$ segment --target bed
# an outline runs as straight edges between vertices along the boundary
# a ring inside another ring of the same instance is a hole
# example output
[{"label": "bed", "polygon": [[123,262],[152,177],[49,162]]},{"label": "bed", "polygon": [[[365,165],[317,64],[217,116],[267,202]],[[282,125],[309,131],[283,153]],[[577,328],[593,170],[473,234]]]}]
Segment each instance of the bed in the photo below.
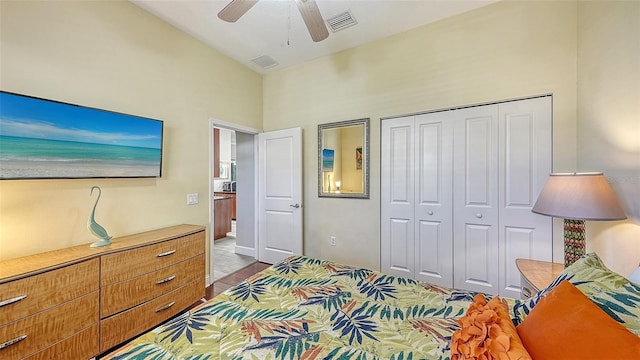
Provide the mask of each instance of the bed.
[{"label": "bed", "polygon": [[[403,360],[451,358],[452,335],[465,324],[461,319],[466,316],[478,294],[433,285],[409,279],[387,275],[374,271],[301,256],[294,256],[272,266],[219,295],[135,339],[121,348],[107,355],[105,359],[381,359]],[[640,357],[640,287],[607,269],[595,254],[589,254],[568,268],[546,289],[527,300],[501,299],[512,326],[522,323],[544,297],[565,280],[569,281],[630,334],[631,347],[629,354],[636,359]]]}]

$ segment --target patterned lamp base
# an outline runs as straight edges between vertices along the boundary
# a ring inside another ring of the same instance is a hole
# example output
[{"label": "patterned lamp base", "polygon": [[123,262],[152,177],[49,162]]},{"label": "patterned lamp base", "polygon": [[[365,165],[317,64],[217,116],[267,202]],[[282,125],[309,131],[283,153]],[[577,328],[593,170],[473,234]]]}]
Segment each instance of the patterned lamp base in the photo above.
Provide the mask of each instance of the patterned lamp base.
[{"label": "patterned lamp base", "polygon": [[569,266],[583,255],[585,254],[585,224],[584,220],[580,220],[564,219],[564,263],[565,267]]}]

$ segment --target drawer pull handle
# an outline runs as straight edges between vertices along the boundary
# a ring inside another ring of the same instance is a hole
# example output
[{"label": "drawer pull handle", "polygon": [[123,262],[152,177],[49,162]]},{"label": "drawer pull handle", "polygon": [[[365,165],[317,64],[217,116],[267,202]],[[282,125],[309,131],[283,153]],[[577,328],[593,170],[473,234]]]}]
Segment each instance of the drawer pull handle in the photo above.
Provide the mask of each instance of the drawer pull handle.
[{"label": "drawer pull handle", "polygon": [[160,312],[165,310],[168,309],[174,305],[175,305],[175,301],[172,302],[162,307],[155,310],[155,312]]},{"label": "drawer pull handle", "polygon": [[171,281],[176,278],[176,275],[172,275],[168,277],[167,278],[156,281],[156,284],[159,285]]},{"label": "drawer pull handle", "polygon": [[531,297],[532,293],[531,295],[531,291],[530,289],[525,287],[526,288],[522,288],[522,294],[526,297],[528,298]]},{"label": "drawer pull handle", "polygon": [[0,302],[0,307],[1,307],[15,303],[24,299],[28,296],[26,295],[23,295],[19,296],[5,300]]},{"label": "drawer pull handle", "polygon": [[27,335],[23,335],[11,340],[10,340],[4,343],[0,344],[0,350],[1,350],[19,342],[27,338]]},{"label": "drawer pull handle", "polygon": [[172,250],[158,254],[157,257],[163,257],[171,255],[175,253],[176,252],[175,248],[174,250]]}]

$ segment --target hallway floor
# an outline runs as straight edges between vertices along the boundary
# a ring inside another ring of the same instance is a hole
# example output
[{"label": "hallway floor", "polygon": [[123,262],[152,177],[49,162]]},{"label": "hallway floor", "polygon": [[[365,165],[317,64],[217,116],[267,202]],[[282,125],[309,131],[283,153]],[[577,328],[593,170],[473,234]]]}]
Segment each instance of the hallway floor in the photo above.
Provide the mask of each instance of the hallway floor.
[{"label": "hallway floor", "polygon": [[213,280],[214,282],[239,270],[257,261],[253,257],[236,254],[235,251],[236,240],[235,233],[235,221],[232,222],[232,232],[228,233],[227,237],[214,241],[214,271]]},{"label": "hallway floor", "polygon": [[241,255],[235,253],[234,250],[236,243],[236,239],[231,237],[227,237],[214,242],[214,275],[213,280],[215,281],[249,265],[256,261],[255,259],[249,256]]}]

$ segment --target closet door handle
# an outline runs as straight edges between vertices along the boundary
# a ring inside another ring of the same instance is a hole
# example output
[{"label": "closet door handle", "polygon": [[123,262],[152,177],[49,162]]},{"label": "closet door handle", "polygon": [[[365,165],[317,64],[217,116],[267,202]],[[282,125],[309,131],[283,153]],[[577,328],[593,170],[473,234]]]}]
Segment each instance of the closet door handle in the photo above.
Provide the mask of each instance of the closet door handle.
[{"label": "closet door handle", "polygon": [[290,207],[294,208],[298,209],[296,208],[300,208],[300,204],[297,203],[293,205],[289,205]]},{"label": "closet door handle", "polygon": [[17,343],[27,338],[27,335],[22,335],[16,338],[0,344],[0,350],[1,350]]},{"label": "closet door handle", "polygon": [[481,218],[484,216],[480,213],[477,213],[475,216],[480,219]]},{"label": "closet door handle", "polygon": [[432,215],[435,213],[432,211],[428,211],[428,215]]},{"label": "closet door handle", "polygon": [[175,253],[176,252],[175,248],[174,250],[172,250],[158,254],[157,257],[163,257],[171,255]]},{"label": "closet door handle", "polygon": [[2,301],[0,301],[0,307],[6,306],[20,301],[26,298],[28,296],[26,295],[22,295]]}]

